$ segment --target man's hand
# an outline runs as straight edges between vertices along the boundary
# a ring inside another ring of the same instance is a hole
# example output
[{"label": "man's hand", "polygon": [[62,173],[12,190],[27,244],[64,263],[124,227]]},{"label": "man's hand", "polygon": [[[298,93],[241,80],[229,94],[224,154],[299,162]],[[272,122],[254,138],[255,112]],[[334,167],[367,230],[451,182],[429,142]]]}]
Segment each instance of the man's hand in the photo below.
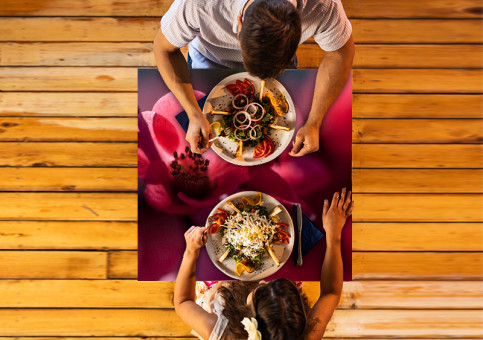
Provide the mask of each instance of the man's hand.
[{"label": "man's hand", "polygon": [[207,227],[201,227],[193,226],[186,231],[184,235],[186,242],[186,253],[192,255],[197,255],[202,247],[206,244],[207,231]]},{"label": "man's hand", "polygon": [[313,152],[317,151],[319,148],[319,126],[312,124],[306,124],[300,128],[296,135],[293,147],[289,154],[294,157],[300,157]]},{"label": "man's hand", "polygon": [[322,218],[323,222],[323,226],[326,232],[327,240],[340,240],[342,229],[344,227],[346,219],[351,215],[353,208],[354,204],[351,200],[351,192],[349,191],[346,196],[346,190],[347,189],[343,188],[340,197],[339,192],[335,192],[330,206],[328,200],[324,201],[323,211]]},{"label": "man's hand", "polygon": [[203,114],[198,114],[190,117],[189,127],[186,135],[186,139],[190,144],[192,153],[196,153],[201,154],[207,151],[210,147],[212,143],[209,142],[210,139],[214,137],[214,135],[211,130],[210,124]]}]

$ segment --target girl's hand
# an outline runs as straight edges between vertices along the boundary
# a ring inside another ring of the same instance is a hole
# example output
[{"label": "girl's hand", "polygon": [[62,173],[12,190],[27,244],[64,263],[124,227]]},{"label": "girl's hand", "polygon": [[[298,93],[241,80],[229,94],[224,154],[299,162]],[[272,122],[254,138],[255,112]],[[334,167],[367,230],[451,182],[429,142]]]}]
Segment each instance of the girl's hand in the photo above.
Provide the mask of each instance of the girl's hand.
[{"label": "girl's hand", "polygon": [[186,242],[186,252],[189,254],[198,254],[201,248],[205,245],[207,236],[207,227],[202,227],[193,226],[184,234]]},{"label": "girl's hand", "polygon": [[339,192],[335,192],[330,206],[328,200],[324,201],[323,211],[322,218],[323,222],[323,226],[326,232],[327,240],[340,240],[342,229],[344,227],[346,219],[351,215],[353,208],[354,204],[351,200],[351,192],[349,191],[346,196],[346,190],[344,187],[339,197]]}]

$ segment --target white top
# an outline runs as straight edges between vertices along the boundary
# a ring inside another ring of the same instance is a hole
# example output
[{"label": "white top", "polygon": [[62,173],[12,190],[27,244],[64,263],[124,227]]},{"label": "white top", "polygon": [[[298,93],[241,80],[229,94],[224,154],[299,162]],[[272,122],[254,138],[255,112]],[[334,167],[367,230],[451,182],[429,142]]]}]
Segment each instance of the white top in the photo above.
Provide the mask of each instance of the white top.
[{"label": "white top", "polygon": [[[237,16],[241,15],[243,9],[248,0],[175,0],[165,15],[161,18],[161,28],[168,41],[176,47],[185,47],[189,42],[189,49],[190,55],[194,55],[192,68],[205,68],[214,67],[212,62],[232,68],[243,68],[241,51],[237,41],[237,33],[238,29]],[[340,0],[298,0],[298,8],[301,14],[302,33],[300,44],[312,37],[324,51],[333,51],[342,47],[350,37],[352,30],[351,24],[347,18]],[[207,59],[195,57],[200,54]]]},{"label": "white top", "polygon": [[[209,312],[216,314],[218,318],[216,323],[208,340],[221,340],[224,332],[228,324],[228,319],[221,314],[224,308],[224,301],[221,295],[217,291],[218,285],[213,287],[208,289],[202,294],[197,294],[200,295],[196,300],[196,303],[200,305],[204,309]],[[203,338],[192,329],[191,334],[203,340]],[[214,297],[211,299],[213,293],[214,293]],[[201,284],[203,282],[198,282]]]}]

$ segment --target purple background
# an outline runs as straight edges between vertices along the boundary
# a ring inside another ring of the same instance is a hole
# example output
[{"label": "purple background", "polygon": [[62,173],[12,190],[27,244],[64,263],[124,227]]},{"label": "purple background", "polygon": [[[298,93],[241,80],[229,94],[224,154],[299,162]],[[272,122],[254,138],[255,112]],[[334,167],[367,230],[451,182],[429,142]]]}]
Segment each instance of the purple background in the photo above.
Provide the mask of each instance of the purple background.
[{"label": "purple background", "polygon": [[[320,147],[318,152],[301,158],[293,158],[288,155],[290,146],[276,160],[252,169],[260,174],[258,178],[242,185],[235,191],[258,190],[263,186],[264,170],[276,172],[290,177],[290,185],[303,202],[304,211],[319,229],[322,229],[321,216],[323,199],[331,199],[333,193],[345,186],[351,191],[352,95],[352,77],[346,86],[325,116],[320,133]],[[194,222],[190,216],[171,215],[152,209],[142,197],[143,184],[141,179],[139,190],[139,239],[138,280],[175,280],[185,246],[183,234]],[[278,79],[291,95],[297,115],[296,131],[305,122],[311,107],[317,70],[286,70]],[[325,251],[325,237],[304,258],[304,264],[300,267],[294,266],[292,256],[278,272],[268,278],[269,280],[281,277],[293,280],[306,281],[318,281]],[[156,69],[140,69],[138,75],[138,112],[150,111],[159,98],[169,92]],[[190,71],[193,88],[208,94],[217,83],[226,77],[240,71],[229,69],[199,69]],[[197,265],[197,280],[232,280],[214,266],[203,247]],[[345,282],[352,279],[352,223],[349,217],[342,235],[342,250]],[[195,218],[197,222],[205,220],[212,207],[199,213]],[[270,195],[276,192],[278,196],[283,196],[283,188],[273,187],[274,192],[263,191]],[[291,213],[292,208],[286,205]]]}]

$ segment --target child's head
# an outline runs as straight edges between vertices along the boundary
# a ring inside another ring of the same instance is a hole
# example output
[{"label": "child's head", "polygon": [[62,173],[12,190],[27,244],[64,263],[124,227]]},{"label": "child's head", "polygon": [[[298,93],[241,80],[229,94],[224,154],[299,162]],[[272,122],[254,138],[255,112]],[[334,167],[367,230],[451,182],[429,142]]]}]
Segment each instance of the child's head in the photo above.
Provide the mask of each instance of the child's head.
[{"label": "child's head", "polygon": [[279,340],[286,339],[295,339],[302,338],[306,325],[306,314],[308,310],[308,306],[307,299],[301,295],[294,283],[286,279],[278,279],[265,284],[261,283],[253,292],[250,303],[250,295],[248,298],[248,303],[252,305],[258,324],[258,329],[262,335],[262,339],[275,339]]},{"label": "child's head", "polygon": [[309,309],[307,298],[300,292],[293,282],[285,279],[278,279],[267,283],[264,281],[259,282],[234,281],[224,287],[220,287],[218,291],[222,296],[225,302],[225,307],[223,313],[229,321],[224,334],[224,339],[242,339],[248,336],[241,323],[244,317],[255,317],[258,322],[258,329],[262,335],[262,339],[295,339],[302,338],[306,325],[306,314]]}]

